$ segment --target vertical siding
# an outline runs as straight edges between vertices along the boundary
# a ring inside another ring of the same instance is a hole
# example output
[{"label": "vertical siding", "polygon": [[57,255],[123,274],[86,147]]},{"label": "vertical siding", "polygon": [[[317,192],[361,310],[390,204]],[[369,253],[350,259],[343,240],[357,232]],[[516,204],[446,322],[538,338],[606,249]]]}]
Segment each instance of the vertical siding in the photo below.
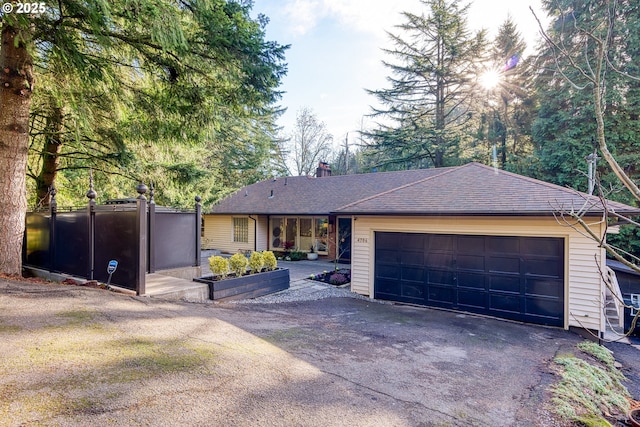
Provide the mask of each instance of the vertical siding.
[{"label": "vertical siding", "polygon": [[204,215],[204,235],[203,240],[208,249],[214,249],[229,253],[234,253],[239,251],[254,250],[254,245],[255,229],[253,220],[249,219],[248,222],[249,227],[248,232],[248,243],[233,242],[233,216],[229,215]]},{"label": "vertical siding", "polygon": [[[553,218],[523,218],[501,217],[480,218],[476,217],[369,217],[359,216],[354,222],[353,232],[352,291],[364,295],[373,296],[375,235],[375,231],[491,235],[549,237],[565,238],[565,327],[572,326],[597,330],[603,330],[604,321],[602,317],[601,300],[603,286],[598,266],[604,259],[604,254],[595,242],[569,226],[561,225]],[[601,227],[597,224],[594,231],[601,234]]]},{"label": "vertical siding", "polygon": [[268,249],[269,229],[269,225],[268,216],[262,215],[257,217],[257,251],[263,251]]}]

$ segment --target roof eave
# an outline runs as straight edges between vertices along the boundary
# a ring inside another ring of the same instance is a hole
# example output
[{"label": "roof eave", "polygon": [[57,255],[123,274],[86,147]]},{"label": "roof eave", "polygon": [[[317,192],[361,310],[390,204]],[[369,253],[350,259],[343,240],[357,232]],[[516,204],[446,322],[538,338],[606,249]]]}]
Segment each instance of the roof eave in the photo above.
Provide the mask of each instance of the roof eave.
[{"label": "roof eave", "polygon": [[[337,211],[331,213],[334,215],[350,215],[373,216],[454,216],[477,216],[502,217],[506,216],[519,217],[523,217],[546,216],[551,217],[556,216],[560,213],[553,211],[521,211],[517,212],[509,211],[447,211],[425,212],[388,211]],[[585,216],[601,216],[603,212],[586,212]]]}]

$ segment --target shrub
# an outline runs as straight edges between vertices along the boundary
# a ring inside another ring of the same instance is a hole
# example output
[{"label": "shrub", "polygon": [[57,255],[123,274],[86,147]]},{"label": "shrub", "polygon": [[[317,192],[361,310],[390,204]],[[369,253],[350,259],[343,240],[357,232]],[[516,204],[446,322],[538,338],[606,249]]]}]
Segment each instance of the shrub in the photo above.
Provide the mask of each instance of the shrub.
[{"label": "shrub", "polygon": [[229,271],[229,265],[228,260],[221,256],[213,256],[208,259],[209,261],[210,268],[213,274],[221,276],[221,278],[225,278]]},{"label": "shrub", "polygon": [[265,266],[267,270],[271,271],[276,269],[277,265],[277,260],[273,252],[271,251],[263,251],[262,254],[263,254],[264,266]]},{"label": "shrub", "polygon": [[298,251],[297,250],[295,251],[290,252],[289,256],[292,262],[293,261],[299,261],[306,257],[306,255],[304,252]]},{"label": "shrub", "polygon": [[257,273],[261,271],[264,266],[264,257],[262,253],[255,251],[251,253],[249,260],[249,266],[251,270],[253,273]]},{"label": "shrub", "polygon": [[246,271],[249,261],[243,253],[237,253],[229,258],[229,265],[231,270],[239,277],[246,273]]},{"label": "shrub", "polygon": [[334,273],[330,276],[329,281],[329,283],[333,285],[342,285],[348,283],[349,281],[345,275],[341,273]]}]

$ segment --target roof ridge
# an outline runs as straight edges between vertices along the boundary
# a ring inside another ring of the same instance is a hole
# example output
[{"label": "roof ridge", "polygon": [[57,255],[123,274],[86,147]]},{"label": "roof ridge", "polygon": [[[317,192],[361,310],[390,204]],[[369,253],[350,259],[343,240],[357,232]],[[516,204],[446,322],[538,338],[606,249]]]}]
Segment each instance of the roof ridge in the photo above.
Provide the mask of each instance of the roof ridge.
[{"label": "roof ridge", "polygon": [[563,191],[563,192],[575,194],[577,193],[582,196],[591,197],[596,197],[598,196],[591,195],[579,190],[567,186],[563,186],[538,179],[497,168],[491,166],[476,162],[471,162],[463,166],[477,166],[486,169],[494,169],[498,173],[502,173],[510,176],[517,179],[544,186],[549,188],[556,189]]},{"label": "roof ridge", "polygon": [[344,209],[350,206],[388,194],[395,191],[415,185],[434,178],[438,177],[456,170],[462,166],[455,166],[453,167],[446,167],[440,168],[442,172],[426,177],[420,179],[385,191],[380,193],[375,194],[358,200],[339,207],[335,209],[336,211]]}]

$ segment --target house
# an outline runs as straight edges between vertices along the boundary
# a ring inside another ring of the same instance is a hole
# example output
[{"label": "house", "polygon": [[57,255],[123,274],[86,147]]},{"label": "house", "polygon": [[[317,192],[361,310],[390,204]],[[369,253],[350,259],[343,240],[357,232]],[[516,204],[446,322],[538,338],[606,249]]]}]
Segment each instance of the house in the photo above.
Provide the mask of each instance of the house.
[{"label": "house", "polygon": [[[243,188],[219,203],[205,217],[205,237],[211,246],[225,251],[297,248],[305,250],[315,246],[320,254],[332,257],[338,255],[350,260],[352,269],[351,291],[375,298],[484,314],[502,318],[566,328],[572,327],[604,331],[605,321],[602,308],[606,288],[599,270],[605,259],[605,252],[563,213],[585,210],[592,231],[600,236],[607,231],[602,222],[603,206],[598,198],[566,188],[474,163],[458,167],[340,176],[332,176],[319,167],[318,177],[289,177],[260,182]],[[621,214],[640,214],[639,209],[610,201],[607,207]]]}]

